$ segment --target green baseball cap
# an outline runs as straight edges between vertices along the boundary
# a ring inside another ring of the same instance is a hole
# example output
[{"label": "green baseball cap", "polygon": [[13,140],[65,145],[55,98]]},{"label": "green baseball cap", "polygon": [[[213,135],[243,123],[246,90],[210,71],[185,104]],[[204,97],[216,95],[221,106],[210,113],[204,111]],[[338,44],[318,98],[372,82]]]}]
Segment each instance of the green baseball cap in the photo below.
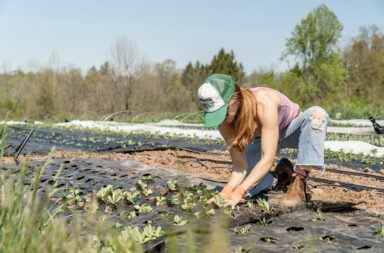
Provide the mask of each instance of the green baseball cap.
[{"label": "green baseball cap", "polygon": [[198,96],[201,103],[204,109],[204,123],[206,127],[214,127],[219,125],[223,122],[226,117],[227,112],[228,104],[234,93],[235,87],[234,81],[231,76],[222,74],[213,74],[207,78],[198,90]]}]

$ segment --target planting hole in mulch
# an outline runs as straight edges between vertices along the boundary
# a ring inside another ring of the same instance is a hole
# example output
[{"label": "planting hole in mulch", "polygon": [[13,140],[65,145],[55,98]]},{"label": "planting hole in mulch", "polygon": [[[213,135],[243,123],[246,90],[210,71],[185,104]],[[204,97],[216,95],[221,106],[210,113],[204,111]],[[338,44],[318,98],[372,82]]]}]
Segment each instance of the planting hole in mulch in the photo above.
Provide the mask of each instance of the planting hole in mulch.
[{"label": "planting hole in mulch", "polygon": [[270,237],[261,237],[260,240],[267,243],[275,244],[277,241],[277,239]]},{"label": "planting hole in mulch", "polygon": [[321,237],[321,240],[328,242],[332,242],[331,241],[335,240],[335,237],[328,235]]},{"label": "planting hole in mulch", "polygon": [[292,232],[292,231],[296,232],[304,230],[304,228],[302,227],[290,227],[286,229],[288,232]]}]

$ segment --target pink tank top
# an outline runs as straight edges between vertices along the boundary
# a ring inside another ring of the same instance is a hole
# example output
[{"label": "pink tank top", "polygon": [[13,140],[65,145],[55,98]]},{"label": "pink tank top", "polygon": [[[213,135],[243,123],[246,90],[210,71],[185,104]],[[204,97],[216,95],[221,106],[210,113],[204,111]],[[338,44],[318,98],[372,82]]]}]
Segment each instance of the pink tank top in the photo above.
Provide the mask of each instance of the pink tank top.
[{"label": "pink tank top", "polygon": [[294,103],[286,96],[280,92],[276,90],[266,87],[256,87],[252,88],[248,88],[251,92],[256,93],[261,90],[264,89],[272,90],[276,92],[279,96],[280,100],[280,106],[278,107],[278,111],[279,129],[281,130],[288,126],[291,121],[295,118],[300,110],[300,108],[298,104]]}]

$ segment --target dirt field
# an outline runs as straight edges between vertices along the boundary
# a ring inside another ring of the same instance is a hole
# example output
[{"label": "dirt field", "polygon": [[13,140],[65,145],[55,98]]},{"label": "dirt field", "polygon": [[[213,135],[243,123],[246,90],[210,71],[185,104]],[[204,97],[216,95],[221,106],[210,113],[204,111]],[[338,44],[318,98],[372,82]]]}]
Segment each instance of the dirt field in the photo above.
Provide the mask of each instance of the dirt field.
[{"label": "dirt field", "polygon": [[[134,159],[146,164],[175,169],[187,174],[192,174],[198,177],[218,182],[226,182],[230,176],[231,170],[231,164],[229,154],[225,152],[211,153],[200,153],[184,151],[168,150],[163,151],[146,151],[127,154],[115,153],[70,152],[64,151],[59,151],[55,153],[54,157],[77,158],[99,158],[109,160],[116,160],[123,161],[129,159]],[[384,212],[384,193],[376,190],[362,190],[352,189],[344,187],[338,182],[384,189],[384,176],[367,168],[363,168],[357,170],[334,164],[327,164],[325,172],[318,170],[311,172],[310,176],[317,178],[335,181],[338,181],[331,185],[308,180],[312,195],[312,200],[335,201],[345,201],[358,203],[356,207],[360,209],[364,209],[376,212]],[[41,156],[31,156],[30,160],[41,160],[46,157]],[[359,175],[351,175],[339,174],[343,172],[358,172]],[[5,158],[5,162],[10,162],[12,158]]]}]

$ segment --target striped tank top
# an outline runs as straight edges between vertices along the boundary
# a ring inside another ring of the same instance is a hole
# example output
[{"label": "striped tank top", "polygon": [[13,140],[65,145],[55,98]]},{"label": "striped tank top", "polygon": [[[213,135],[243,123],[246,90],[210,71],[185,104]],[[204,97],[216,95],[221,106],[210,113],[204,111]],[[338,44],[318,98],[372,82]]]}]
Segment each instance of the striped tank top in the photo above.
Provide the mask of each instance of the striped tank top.
[{"label": "striped tank top", "polygon": [[280,104],[278,108],[278,112],[279,128],[281,130],[288,126],[291,121],[297,116],[300,111],[300,109],[299,105],[293,102],[286,96],[280,92],[276,90],[266,87],[256,87],[248,89],[254,94],[263,89],[271,90],[275,92],[279,95],[280,100]]}]

